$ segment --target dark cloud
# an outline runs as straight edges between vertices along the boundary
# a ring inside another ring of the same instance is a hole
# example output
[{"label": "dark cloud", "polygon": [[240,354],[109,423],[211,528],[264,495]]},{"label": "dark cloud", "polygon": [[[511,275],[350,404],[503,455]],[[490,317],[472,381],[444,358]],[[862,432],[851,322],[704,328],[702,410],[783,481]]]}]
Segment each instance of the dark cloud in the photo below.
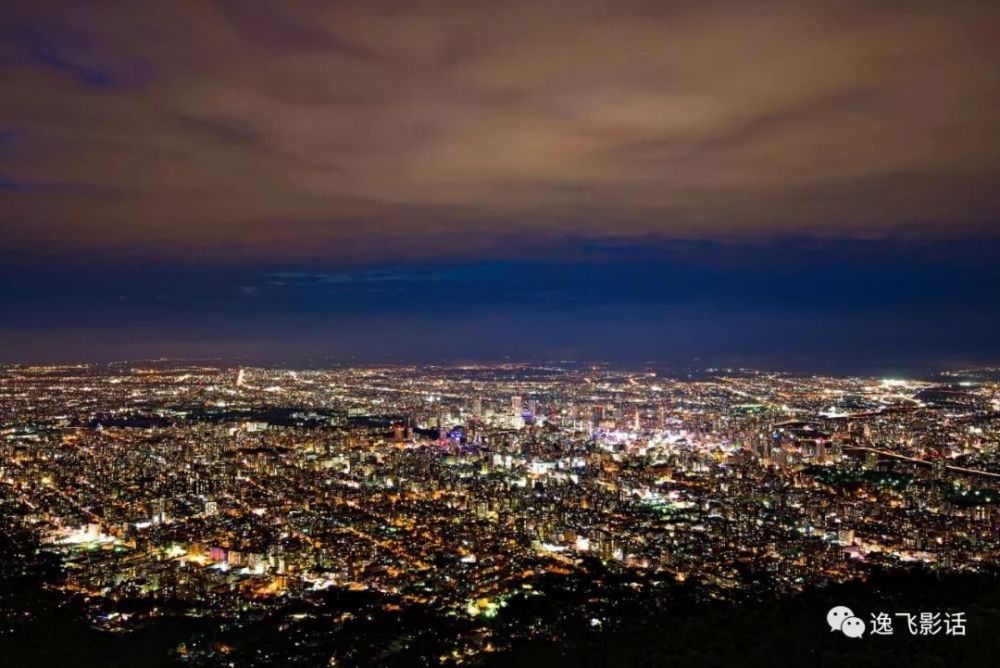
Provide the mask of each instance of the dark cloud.
[{"label": "dark cloud", "polygon": [[430,1],[178,0],[171,2],[18,0],[0,4],[0,297],[9,316],[0,325],[0,359],[45,359],[169,354],[394,358],[586,356],[618,359],[707,357],[785,362],[797,355],[836,364],[987,359],[996,352],[1000,313],[997,232],[1000,172],[1000,5],[982,2],[623,0]]},{"label": "dark cloud", "polygon": [[[455,252],[489,246],[505,235],[710,237],[798,232],[867,237],[901,233],[957,237],[983,233],[995,224],[1000,197],[993,186],[1000,175],[1000,71],[1000,12],[992,3],[956,2],[504,2],[264,2],[79,3],[43,0],[0,8],[0,81],[5,91],[0,124],[19,138],[0,152],[0,227],[10,247],[114,250],[171,255],[212,252],[318,256],[387,252],[388,243],[418,254],[442,251],[437,240],[448,239]],[[76,185],[57,195],[9,185],[29,183]]]}]

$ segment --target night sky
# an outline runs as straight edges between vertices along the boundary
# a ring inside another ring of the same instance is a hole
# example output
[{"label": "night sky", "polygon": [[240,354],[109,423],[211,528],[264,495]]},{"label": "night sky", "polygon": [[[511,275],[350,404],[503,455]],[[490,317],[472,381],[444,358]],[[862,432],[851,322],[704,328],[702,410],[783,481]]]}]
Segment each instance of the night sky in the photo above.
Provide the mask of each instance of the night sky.
[{"label": "night sky", "polygon": [[0,362],[102,360],[170,355],[270,362],[598,359],[624,363],[729,364],[853,371],[1000,361],[1000,5],[984,2],[851,2],[573,1],[551,2],[243,0],[148,2],[16,0],[0,6]]}]

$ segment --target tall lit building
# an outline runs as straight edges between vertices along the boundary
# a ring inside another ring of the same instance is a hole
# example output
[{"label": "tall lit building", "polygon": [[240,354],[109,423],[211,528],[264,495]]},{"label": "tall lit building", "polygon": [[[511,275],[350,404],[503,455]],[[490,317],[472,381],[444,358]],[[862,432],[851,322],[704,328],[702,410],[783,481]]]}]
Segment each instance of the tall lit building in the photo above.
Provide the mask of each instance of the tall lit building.
[{"label": "tall lit building", "polygon": [[159,524],[166,521],[166,501],[162,498],[156,498],[151,501],[151,521],[155,524]]},{"label": "tall lit building", "polygon": [[515,428],[519,428],[523,426],[524,422],[523,415],[523,407],[522,396],[516,395],[511,397],[511,413],[510,417],[511,423]]},{"label": "tall lit building", "polygon": [[511,418],[521,418],[523,413],[523,401],[521,396],[517,395],[511,397]]}]

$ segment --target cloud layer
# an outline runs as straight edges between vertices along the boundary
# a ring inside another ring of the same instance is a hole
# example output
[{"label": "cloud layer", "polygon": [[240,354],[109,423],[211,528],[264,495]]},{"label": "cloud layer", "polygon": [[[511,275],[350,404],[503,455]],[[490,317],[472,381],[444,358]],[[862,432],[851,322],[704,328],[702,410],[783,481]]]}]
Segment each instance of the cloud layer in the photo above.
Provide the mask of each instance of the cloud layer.
[{"label": "cloud layer", "polygon": [[906,234],[958,237],[990,233],[1000,204],[1000,114],[1000,11],[989,3],[957,2],[545,2],[342,2],[257,0],[87,3],[40,0],[0,8],[0,229],[9,248],[90,251],[135,249],[154,254],[229,253],[298,256],[464,253],[517,237],[659,236],[690,239],[799,233],[858,236]]}]

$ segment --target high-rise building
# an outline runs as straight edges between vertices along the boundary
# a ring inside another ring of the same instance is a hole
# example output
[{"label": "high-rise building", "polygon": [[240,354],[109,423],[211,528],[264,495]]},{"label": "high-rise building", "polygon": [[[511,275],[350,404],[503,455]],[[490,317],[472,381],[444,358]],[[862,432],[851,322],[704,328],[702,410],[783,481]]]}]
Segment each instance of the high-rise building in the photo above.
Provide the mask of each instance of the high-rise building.
[{"label": "high-rise building", "polygon": [[511,423],[515,428],[519,428],[524,425],[523,412],[523,405],[521,396],[516,395],[511,397],[511,402],[510,419]]},{"label": "high-rise building", "polygon": [[522,396],[516,395],[511,397],[511,417],[516,419],[517,418],[521,418],[523,413],[523,405]]},{"label": "high-rise building", "polygon": [[166,521],[166,500],[162,498],[158,498],[151,501],[151,521],[155,524],[160,524]]}]

